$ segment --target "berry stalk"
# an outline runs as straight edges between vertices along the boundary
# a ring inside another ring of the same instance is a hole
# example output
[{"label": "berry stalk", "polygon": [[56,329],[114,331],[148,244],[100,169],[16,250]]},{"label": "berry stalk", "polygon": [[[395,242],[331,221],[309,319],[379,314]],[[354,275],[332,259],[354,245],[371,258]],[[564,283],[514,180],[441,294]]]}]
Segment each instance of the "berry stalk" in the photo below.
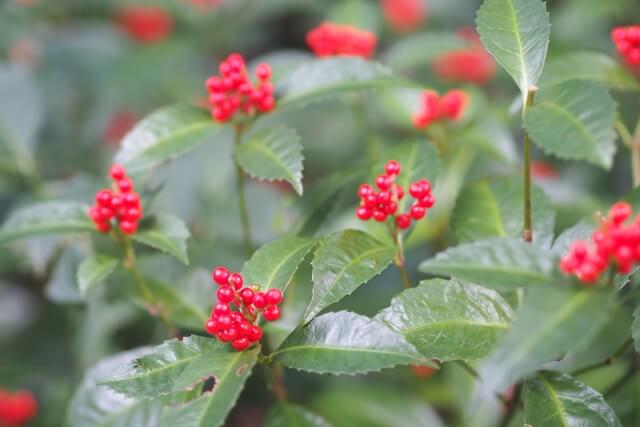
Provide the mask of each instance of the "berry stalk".
[{"label": "berry stalk", "polygon": [[[245,180],[244,172],[236,160],[235,164],[236,172],[236,178],[239,208],[240,212],[243,235],[243,241],[245,253],[248,258],[253,252],[252,236],[249,215],[246,201]],[[239,145],[241,142],[244,130],[242,126],[240,125],[235,127],[235,146]]]},{"label": "berry stalk", "polygon": [[[524,222],[523,239],[527,242],[532,242],[533,238],[532,225],[531,190],[531,140],[529,135],[525,128],[524,133],[524,181],[523,195],[524,211]],[[523,109],[523,116],[527,109],[533,105],[535,95],[538,87],[532,86],[529,89],[526,103]]]},{"label": "berry stalk", "polygon": [[640,185],[640,118],[633,135],[630,132],[624,123],[618,119],[615,124],[615,128],[623,143],[630,149],[631,157],[632,182],[634,188]]}]

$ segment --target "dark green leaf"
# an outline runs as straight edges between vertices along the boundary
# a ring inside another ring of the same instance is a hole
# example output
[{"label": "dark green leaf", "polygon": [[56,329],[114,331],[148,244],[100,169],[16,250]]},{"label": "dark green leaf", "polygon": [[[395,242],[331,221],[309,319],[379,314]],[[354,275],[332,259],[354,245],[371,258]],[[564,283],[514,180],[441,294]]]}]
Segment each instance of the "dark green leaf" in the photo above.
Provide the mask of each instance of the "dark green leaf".
[{"label": "dark green leaf", "polygon": [[[214,377],[218,383],[226,380],[232,369],[242,357],[245,352],[238,352],[234,350],[227,344],[212,338],[206,338],[194,335],[185,338],[181,341],[174,339],[166,341],[144,356],[136,359],[132,362],[121,366],[112,377],[102,383],[113,390],[132,398],[149,399],[176,392],[190,389],[210,377]],[[246,352],[255,355],[258,351],[254,349]]]},{"label": "dark green leaf", "polygon": [[377,318],[389,325],[394,330],[400,333],[425,356],[443,361],[462,359],[467,360],[476,360],[484,358],[491,352],[497,341],[509,328],[513,310],[504,299],[496,292],[471,283],[464,283],[454,279],[447,281],[440,279],[422,281],[418,287],[406,290],[392,300],[390,306],[378,314]]},{"label": "dark green leaf", "polygon": [[548,153],[564,159],[583,160],[606,169],[611,167],[616,148],[615,144],[616,134],[614,129],[616,105],[606,89],[593,82],[574,80],[541,91],[534,106],[527,109],[525,116],[525,127],[538,146]]},{"label": "dark green leaf", "polygon": [[464,39],[452,32],[421,32],[423,33],[414,34],[403,37],[392,45],[384,54],[384,61],[393,67],[401,69],[427,65],[442,54],[452,51],[467,48],[468,44]]},{"label": "dark green leaf", "polygon": [[[168,283],[150,278],[145,279],[155,298],[168,317],[175,323],[179,325],[197,330],[201,330],[208,319],[211,307],[213,304],[212,298],[213,292],[209,274],[200,270],[189,276],[184,280],[174,283]],[[146,304],[140,294],[142,305]],[[138,288],[134,287],[135,291],[138,292]],[[135,286],[132,282],[130,286]]]},{"label": "dark green leaf", "polygon": [[277,288],[283,291],[285,290],[306,254],[317,244],[316,240],[311,238],[297,237],[291,237],[287,236],[267,244],[256,251],[253,255],[250,260],[246,262],[242,270],[243,275],[246,283],[250,285],[257,284],[264,290],[272,288]]},{"label": "dark green leaf", "polygon": [[105,255],[94,255],[84,260],[80,265],[77,272],[77,278],[80,292],[85,297],[92,287],[104,281],[115,269],[119,265],[119,260],[113,257]]},{"label": "dark green leaf", "polygon": [[634,340],[636,351],[640,352],[640,306],[635,309],[633,314],[634,320],[632,324],[631,331],[633,340]]},{"label": "dark green leaf", "polygon": [[501,239],[495,238],[462,245],[448,249],[438,254],[433,258],[422,263],[419,267],[420,271],[440,275],[451,276],[478,283],[484,286],[500,290],[512,291],[520,287],[547,285],[554,284],[555,281],[551,274],[554,267],[554,259],[549,252],[517,239]]},{"label": "dark green leaf", "polygon": [[[224,362],[224,366],[207,366],[211,370],[216,370],[217,374],[213,391],[206,392],[199,397],[180,406],[165,407],[161,416],[160,427],[217,427],[223,424],[227,415],[235,403],[242,390],[247,379],[250,375],[258,357],[259,347],[240,352],[229,350],[233,354]],[[228,344],[223,344],[228,348]]]},{"label": "dark green leaf", "polygon": [[176,105],[163,108],[153,113],[144,119],[123,139],[120,150],[116,156],[116,161],[123,164],[129,173],[149,168],[184,154],[201,144],[211,139],[220,128],[213,120],[209,112],[200,108],[183,105]]},{"label": "dark green leaf", "polygon": [[488,51],[492,53],[505,70],[509,73],[521,90],[523,100],[527,100],[527,93],[531,86],[535,86],[543,68],[549,42],[550,27],[549,18],[544,2],[537,0],[485,0],[482,7],[478,10],[476,24],[483,43]]},{"label": "dark green leaf", "polygon": [[393,260],[395,253],[395,249],[376,240],[364,232],[357,230],[347,230],[330,235],[326,240],[321,242],[315,253],[312,263],[313,269],[312,277],[314,285],[312,298],[304,317],[304,323],[308,322],[324,308],[350,294],[361,285],[383,271]]},{"label": "dark green leaf", "polygon": [[572,348],[589,343],[607,319],[607,308],[610,292],[592,289],[576,290],[559,285],[555,288],[532,288],[518,313],[511,329],[500,342],[496,350],[481,368],[479,372],[481,379],[478,383],[478,389],[487,393],[500,392],[513,383],[540,368],[543,364],[561,357]]},{"label": "dark green leaf", "polygon": [[236,157],[239,164],[245,172],[254,177],[270,181],[277,180],[285,180],[290,183],[297,193],[301,195],[303,191],[302,185],[303,155],[299,136],[294,129],[282,126],[275,128],[265,128],[249,135],[241,144],[236,147]]},{"label": "dark green leaf", "polygon": [[[523,199],[521,182],[517,179],[502,179],[491,181],[480,181],[465,188],[458,197],[452,220],[452,226],[460,242],[468,242],[493,237],[521,237],[523,228]],[[548,248],[552,243],[555,218],[555,213],[551,201],[541,189],[534,186],[531,194],[532,202],[533,242],[543,248]]]},{"label": "dark green leaf", "polygon": [[182,220],[172,215],[166,214],[159,214],[146,218],[141,222],[139,231],[131,236],[132,239],[136,241],[172,255],[182,262],[188,265],[187,244],[186,242],[190,235],[189,231]]},{"label": "dark green leaf", "polygon": [[79,265],[86,258],[86,254],[74,245],[65,247],[51,272],[49,281],[47,282],[45,290],[45,296],[52,301],[59,304],[70,304],[83,302],[83,299],[78,288],[78,283],[76,277]]},{"label": "dark green leaf", "polygon": [[350,374],[364,373],[398,365],[417,364],[430,364],[428,360],[422,356],[399,334],[388,328],[385,324],[351,312],[342,311],[335,313],[327,313],[316,318],[307,325],[299,328],[291,334],[277,350],[269,356],[292,368],[317,373]]},{"label": "dark green leaf", "polygon": [[300,406],[289,403],[279,403],[271,408],[262,427],[332,427],[329,423],[321,417]]},{"label": "dark green leaf", "polygon": [[395,77],[387,67],[377,63],[354,57],[333,57],[335,58],[316,59],[302,65],[283,80],[277,91],[283,95],[277,104],[282,109],[298,103],[303,103],[327,96],[340,95],[349,92],[389,87],[413,87],[414,83]]},{"label": "dark green leaf", "polygon": [[602,395],[590,387],[582,383],[569,375],[557,372],[542,372],[535,379],[527,381],[524,400],[526,421],[533,426],[558,427],[621,427],[620,422],[614,412],[605,401]]},{"label": "dark green leaf", "polygon": [[28,236],[61,233],[66,233],[90,231],[95,230],[93,223],[89,219],[87,212],[88,207],[82,204],[74,202],[45,202],[20,209],[11,214],[0,229],[0,243],[6,242]]},{"label": "dark green leaf", "polygon": [[105,359],[86,372],[83,380],[75,392],[70,402],[68,410],[68,424],[72,427],[93,427],[97,426],[110,427],[126,427],[130,426],[143,427],[157,427],[161,410],[161,402],[157,401],[139,400],[130,399],[109,389],[108,387],[97,384],[100,380],[113,373],[113,370],[124,363],[129,363],[136,358],[148,353],[149,348],[140,348],[135,350],[127,351]]},{"label": "dark green leaf", "polygon": [[583,52],[565,53],[558,57],[553,59],[548,62],[542,75],[540,81],[541,87],[547,87],[562,83],[568,80],[588,80],[605,85],[613,89],[626,90],[640,90],[640,83],[615,60],[608,55],[598,52],[593,52],[585,51]]}]

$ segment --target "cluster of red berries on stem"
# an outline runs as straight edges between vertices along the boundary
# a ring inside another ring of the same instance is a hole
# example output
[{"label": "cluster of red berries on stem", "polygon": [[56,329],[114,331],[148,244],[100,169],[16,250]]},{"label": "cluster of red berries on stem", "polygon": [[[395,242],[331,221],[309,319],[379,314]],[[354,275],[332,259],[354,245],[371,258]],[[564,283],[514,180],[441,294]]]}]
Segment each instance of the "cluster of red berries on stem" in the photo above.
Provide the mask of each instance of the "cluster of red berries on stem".
[{"label": "cluster of red berries on stem", "polygon": [[606,218],[601,219],[601,225],[592,233],[591,243],[584,241],[575,241],[571,246],[569,252],[561,258],[560,268],[565,274],[575,276],[582,282],[589,285],[597,282],[600,277],[610,266],[614,265],[619,273],[625,274],[630,273],[635,264],[640,263],[640,216],[636,217],[631,223],[626,223],[632,214],[632,207],[627,202],[618,202],[611,207]]},{"label": "cluster of red berries on stem", "polygon": [[486,50],[482,44],[478,35],[473,29],[464,28],[457,31],[457,36],[464,41],[468,43],[468,47],[445,53],[436,58],[432,65],[435,74],[444,81],[451,83],[468,83],[478,85],[485,85],[494,77],[496,69],[496,63],[494,59]]},{"label": "cluster of red berries on stem", "polygon": [[212,108],[211,112],[214,119],[219,122],[227,122],[233,119],[236,114],[240,112],[247,116],[251,116],[260,113],[267,113],[273,110],[276,104],[273,92],[273,86],[269,81],[271,77],[271,69],[268,64],[262,63],[257,66],[255,73],[258,83],[252,83],[248,76],[243,56],[237,53],[232,53],[219,66],[219,76],[213,76],[206,80],[206,86],[209,93],[209,100]]},{"label": "cluster of red berries on stem", "polygon": [[88,213],[90,218],[94,223],[97,230],[103,233],[108,233],[111,229],[114,221],[118,224],[120,231],[124,234],[134,234],[138,228],[138,222],[142,218],[143,213],[139,195],[134,190],[134,185],[131,179],[127,176],[124,168],[118,164],[114,164],[111,168],[109,174],[114,182],[114,189],[102,189],[97,192],[95,198],[96,203],[90,207]]},{"label": "cluster of red berries on stem", "polygon": [[30,420],[35,417],[37,409],[37,402],[31,393],[27,391],[21,391],[14,393],[9,392],[8,390],[0,389],[0,426],[15,427],[22,426]]},{"label": "cluster of red berries on stem", "polygon": [[421,108],[414,116],[413,121],[415,128],[420,129],[424,129],[430,126],[431,124],[445,120],[452,121],[457,121],[462,117],[466,109],[468,102],[468,95],[463,91],[458,89],[454,89],[441,96],[437,92],[429,90],[422,93]]},{"label": "cluster of red berries on stem", "polygon": [[617,49],[620,54],[630,66],[640,66],[640,25],[635,25],[631,26],[614,28],[611,33],[611,37]]},{"label": "cluster of red berries on stem", "polygon": [[435,198],[432,193],[432,187],[430,181],[423,179],[412,183],[409,188],[409,194],[415,200],[407,213],[398,213],[399,203],[405,196],[405,189],[393,181],[401,173],[401,165],[396,160],[389,160],[385,166],[385,173],[376,177],[375,184],[380,191],[376,191],[370,184],[361,184],[358,190],[358,194],[361,200],[360,205],[356,211],[356,216],[361,220],[365,221],[373,219],[378,222],[384,222],[390,217],[394,217],[395,225],[400,229],[406,229],[410,227],[412,220],[420,220],[424,218],[429,208],[433,207],[435,203]]},{"label": "cluster of red berries on stem", "polygon": [[223,342],[230,342],[232,347],[239,352],[262,339],[263,331],[259,324],[260,313],[266,321],[274,321],[280,318],[281,312],[278,306],[283,298],[281,290],[273,288],[263,292],[258,290],[258,286],[244,287],[244,277],[239,273],[232,273],[226,268],[221,266],[215,268],[212,273],[213,281],[220,286],[217,291],[217,302],[212,311],[210,319],[206,323],[205,328],[208,333],[216,337]]},{"label": "cluster of red berries on stem", "polygon": [[356,28],[348,25],[341,25],[329,22],[324,22],[307,33],[306,40],[309,47],[317,57],[346,56],[356,56],[368,59],[373,56],[377,42],[377,38],[374,33]]},{"label": "cluster of red berries on stem", "polygon": [[381,0],[380,5],[385,19],[392,29],[399,32],[409,32],[414,30],[420,26],[424,19],[426,14],[426,8],[424,0]]}]

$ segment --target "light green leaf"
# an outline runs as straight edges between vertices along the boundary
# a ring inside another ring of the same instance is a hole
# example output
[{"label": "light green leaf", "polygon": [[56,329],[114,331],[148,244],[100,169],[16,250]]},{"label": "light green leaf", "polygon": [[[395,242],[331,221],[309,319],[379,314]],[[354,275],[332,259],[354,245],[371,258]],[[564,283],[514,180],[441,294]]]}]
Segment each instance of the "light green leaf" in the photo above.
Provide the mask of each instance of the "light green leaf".
[{"label": "light green leaf", "polygon": [[602,395],[590,387],[582,383],[569,375],[557,372],[542,372],[535,379],[527,381],[524,395],[525,415],[527,422],[533,426],[558,427],[621,427],[621,423],[612,409],[606,402]]},{"label": "light green leaf", "polygon": [[170,254],[188,266],[187,244],[187,240],[190,236],[190,233],[183,221],[175,216],[167,214],[159,214],[147,217],[141,221],[139,230],[131,236],[133,240]]},{"label": "light green leaf", "polygon": [[113,391],[98,382],[113,372],[117,367],[149,352],[149,348],[141,348],[120,353],[103,360],[86,372],[82,381],[76,390],[69,404],[67,415],[67,419],[69,427],[125,427],[129,426],[144,427],[154,427],[158,425],[161,409],[161,402],[156,400],[152,401],[131,399]]},{"label": "light green leaf", "polygon": [[454,279],[447,281],[440,279],[422,281],[417,288],[408,289],[392,299],[390,306],[378,314],[376,318],[384,322],[394,330],[400,333],[425,356],[443,361],[456,360],[478,360],[487,357],[493,349],[497,341],[509,328],[512,315],[512,310],[508,303],[496,292],[471,283],[465,283]]},{"label": "light green leaf", "polygon": [[316,318],[307,325],[294,331],[270,357],[292,368],[317,373],[348,374],[364,373],[398,365],[417,364],[431,364],[428,360],[422,356],[399,334],[393,331],[381,322],[350,312],[342,311],[335,313],[327,313]]},{"label": "light green leaf", "polygon": [[636,350],[638,352],[640,352],[640,306],[634,310],[633,316],[634,318],[632,325],[631,330],[632,337],[634,341]]},{"label": "light green leaf", "polygon": [[553,59],[548,62],[540,79],[540,83],[541,87],[547,87],[562,83],[569,80],[589,80],[606,86],[613,89],[624,90],[640,90],[640,83],[615,60],[608,55],[598,52],[593,52],[585,51],[583,52],[565,53],[558,57]]},{"label": "light green leaf", "polygon": [[156,111],[138,123],[134,129],[126,135],[122,142],[120,151],[116,155],[116,161],[123,164],[129,173],[146,169],[185,154],[199,145],[210,140],[220,128],[212,118],[209,112],[201,108],[183,105],[174,105]]},{"label": "light green leaf", "polygon": [[250,260],[245,263],[242,272],[245,282],[250,285],[257,284],[264,290],[272,288],[277,288],[284,291],[287,287],[292,278],[305,256],[317,243],[315,239],[302,237],[288,236],[271,242],[257,250],[253,255]]},{"label": "light green leaf", "polygon": [[321,417],[300,406],[289,403],[280,403],[273,406],[267,415],[263,425],[265,427],[331,427],[331,424],[329,423]]},{"label": "light green leaf", "polygon": [[548,153],[566,159],[583,160],[606,169],[611,167],[616,148],[615,144],[616,134],[614,129],[616,105],[607,90],[593,82],[574,80],[541,91],[534,106],[527,109],[525,116],[525,126],[535,143]]},{"label": "light green leaf", "polygon": [[90,220],[87,213],[88,207],[82,204],[74,202],[45,202],[25,207],[12,213],[0,228],[0,243],[4,243],[17,239],[33,235],[43,235],[48,234],[82,232],[96,230],[93,224]]},{"label": "light green leaf", "polygon": [[212,391],[204,393],[199,397],[180,406],[166,406],[161,414],[160,427],[218,427],[222,425],[227,415],[235,403],[242,390],[247,379],[251,375],[252,369],[256,362],[259,351],[259,346],[251,349],[240,352],[228,350],[233,353],[225,363],[214,366],[208,368],[216,371],[215,385]]},{"label": "light green leaf", "polygon": [[[234,350],[227,344],[212,338],[207,338],[194,335],[185,338],[181,341],[174,339],[166,341],[162,344],[155,347],[147,354],[119,367],[112,377],[102,383],[113,390],[129,397],[143,399],[150,399],[180,391],[191,389],[209,377],[215,377],[217,382],[223,381],[229,373],[231,367],[236,365],[244,352],[238,352]],[[256,354],[256,349],[245,352]]]},{"label": "light green leaf", "polygon": [[316,59],[302,65],[283,80],[278,88],[278,92],[283,94],[282,98],[277,102],[280,109],[328,96],[340,95],[350,92],[376,89],[390,87],[416,87],[415,83],[394,76],[390,69],[380,64],[355,57],[333,57],[335,58]]},{"label": "light green leaf", "polygon": [[403,37],[393,44],[384,54],[384,62],[395,68],[403,69],[424,66],[443,54],[456,50],[464,49],[468,47],[468,43],[462,38],[452,32],[434,32],[432,31],[413,34]]},{"label": "light green leaf", "polygon": [[[522,235],[523,225],[522,183],[517,179],[504,179],[490,181],[480,181],[466,187],[458,197],[452,220],[452,227],[460,242],[469,242],[494,237],[511,237],[518,238]],[[533,240],[534,244],[543,248],[549,248],[553,239],[553,233],[555,218],[555,212],[551,201],[541,189],[533,186],[531,196],[532,200]]]},{"label": "light green leaf", "polygon": [[84,298],[91,288],[105,280],[115,269],[119,265],[119,260],[113,257],[105,255],[94,255],[84,260],[80,265],[77,272],[77,278],[79,286],[79,289]]},{"label": "light green leaf", "polygon": [[445,250],[435,257],[420,264],[419,271],[440,275],[457,277],[499,290],[512,291],[520,287],[535,287],[545,285],[550,285],[558,283],[551,274],[554,267],[554,259],[550,253],[535,246],[516,239],[505,239],[494,238],[472,243],[465,244]]},{"label": "light green leaf", "polygon": [[520,88],[525,104],[529,89],[536,85],[543,68],[549,42],[550,29],[549,16],[546,10],[545,3],[539,0],[485,0],[482,7],[478,10],[476,24],[483,43],[488,50],[511,76]]},{"label": "light green leaf", "polygon": [[478,389],[484,391],[483,395],[502,391],[511,384],[540,368],[543,364],[555,360],[574,347],[587,344],[596,335],[608,317],[607,308],[610,292],[591,289],[577,290],[560,286],[555,288],[532,288],[516,317],[511,329],[500,342],[495,351],[479,370],[481,380],[477,384]]},{"label": "light green leaf", "polygon": [[357,230],[345,230],[331,235],[325,240],[321,242],[315,253],[312,263],[313,268],[312,277],[314,285],[312,298],[304,317],[304,323],[308,322],[324,308],[350,294],[361,285],[383,271],[393,260],[395,253],[395,249],[376,240],[364,232]]},{"label": "light green leaf", "polygon": [[300,196],[303,192],[302,183],[303,158],[299,135],[291,128],[281,126],[276,128],[269,128],[261,129],[248,135],[241,144],[236,147],[236,158],[239,164],[245,172],[254,177],[270,181],[277,180],[287,180]]}]

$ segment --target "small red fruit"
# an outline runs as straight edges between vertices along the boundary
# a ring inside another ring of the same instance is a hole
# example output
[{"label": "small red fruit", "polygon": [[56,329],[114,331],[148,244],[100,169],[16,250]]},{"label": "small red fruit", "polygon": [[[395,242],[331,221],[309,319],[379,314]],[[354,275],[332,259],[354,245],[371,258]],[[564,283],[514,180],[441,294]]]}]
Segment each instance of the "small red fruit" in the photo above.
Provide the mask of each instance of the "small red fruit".
[{"label": "small red fruit", "polygon": [[272,306],[268,306],[263,312],[263,315],[266,321],[275,321],[279,319],[281,314],[279,306],[273,305]]},{"label": "small red fruit", "polygon": [[230,286],[223,286],[218,289],[217,294],[218,300],[222,303],[229,303],[233,301],[235,294],[233,290]]},{"label": "small red fruit", "polygon": [[225,267],[219,266],[214,269],[212,275],[214,282],[220,285],[224,285],[228,284],[228,281],[230,274],[229,270]]},{"label": "small red fruit", "polygon": [[266,298],[265,298],[268,305],[275,305],[279,304],[282,300],[283,296],[282,297],[282,293],[279,289],[273,288],[274,289],[269,289],[266,293]]}]

